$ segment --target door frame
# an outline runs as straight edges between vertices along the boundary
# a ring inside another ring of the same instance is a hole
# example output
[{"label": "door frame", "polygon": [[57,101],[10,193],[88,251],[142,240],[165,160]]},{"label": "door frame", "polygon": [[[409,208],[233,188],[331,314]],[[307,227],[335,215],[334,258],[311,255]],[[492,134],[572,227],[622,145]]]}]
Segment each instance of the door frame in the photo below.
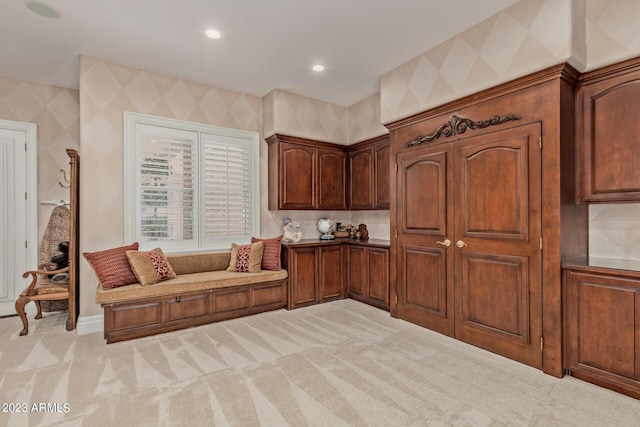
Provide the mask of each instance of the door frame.
[{"label": "door frame", "polygon": [[[24,172],[24,186],[26,194],[24,199],[17,194],[11,202],[25,201],[22,203],[14,203],[16,208],[16,214],[24,219],[24,226],[26,246],[24,252],[16,250],[16,256],[13,268],[16,280],[13,289],[9,288],[9,295],[6,301],[0,304],[13,306],[15,300],[22,287],[26,285],[26,279],[21,278],[22,271],[37,268],[38,258],[38,230],[37,219],[38,215],[37,192],[37,125],[32,123],[13,121],[0,119],[0,130],[16,131],[24,133],[25,143],[25,163],[22,168]],[[19,165],[16,170],[20,169]]]}]

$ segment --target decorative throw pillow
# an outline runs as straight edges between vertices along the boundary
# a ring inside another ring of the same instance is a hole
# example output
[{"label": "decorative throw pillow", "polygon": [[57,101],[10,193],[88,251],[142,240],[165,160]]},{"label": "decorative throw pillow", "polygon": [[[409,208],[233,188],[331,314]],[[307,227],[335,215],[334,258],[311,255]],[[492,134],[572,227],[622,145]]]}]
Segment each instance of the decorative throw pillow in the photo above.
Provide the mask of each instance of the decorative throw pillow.
[{"label": "decorative throw pillow", "polygon": [[90,253],[85,251],[83,255],[90,264],[103,288],[109,289],[136,283],[137,279],[131,267],[126,255],[126,251],[131,250],[137,250],[140,245],[136,242],[128,246],[124,246],[96,252]]},{"label": "decorative throw pillow", "polygon": [[126,255],[137,279],[138,283],[144,286],[152,285],[159,282],[175,278],[176,274],[167,260],[161,248],[156,248],[149,252],[139,251],[127,251]]},{"label": "decorative throw pillow", "polygon": [[261,267],[262,270],[270,270],[279,271],[281,268],[281,242],[282,236],[276,236],[278,237],[267,239],[261,239],[253,237],[251,241],[253,243],[261,241],[264,242],[264,246]]},{"label": "decorative throw pillow", "polygon": [[232,244],[231,257],[230,264],[226,271],[235,272],[248,272],[253,273],[262,271],[260,269],[262,260],[264,244],[263,242],[257,242],[252,244],[242,245]]}]

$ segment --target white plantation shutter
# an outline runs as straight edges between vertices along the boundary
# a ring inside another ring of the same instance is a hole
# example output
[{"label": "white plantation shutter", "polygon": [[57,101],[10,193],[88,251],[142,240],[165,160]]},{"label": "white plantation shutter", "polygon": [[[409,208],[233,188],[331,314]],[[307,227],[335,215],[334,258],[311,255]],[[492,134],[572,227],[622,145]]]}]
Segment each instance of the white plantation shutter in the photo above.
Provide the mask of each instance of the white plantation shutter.
[{"label": "white plantation shutter", "polygon": [[169,241],[168,247],[190,246],[189,241],[197,240],[196,213],[197,163],[197,133],[171,129],[154,127],[146,125],[139,125],[138,178],[138,219],[139,241]]},{"label": "white plantation shutter", "polygon": [[126,166],[125,173],[125,237],[127,241],[139,241],[143,251],[158,247],[171,252],[204,249],[228,249],[231,243],[249,243],[252,236],[259,234],[259,184],[258,151],[259,135],[254,132],[243,131],[132,113],[125,113],[126,129],[125,142]]},{"label": "white plantation shutter", "polygon": [[252,178],[250,145],[249,141],[236,138],[219,136],[207,134],[201,134],[201,155],[203,175],[202,202],[203,221],[202,225],[204,242],[205,246],[218,242],[225,242],[229,243],[250,238],[251,234],[251,222]]}]

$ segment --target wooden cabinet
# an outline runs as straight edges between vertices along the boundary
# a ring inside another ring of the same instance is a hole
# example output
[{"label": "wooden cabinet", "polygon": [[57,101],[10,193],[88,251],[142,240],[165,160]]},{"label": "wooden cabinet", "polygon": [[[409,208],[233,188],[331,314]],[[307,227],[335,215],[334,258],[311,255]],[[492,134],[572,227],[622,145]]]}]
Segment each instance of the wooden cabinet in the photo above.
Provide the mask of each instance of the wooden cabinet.
[{"label": "wooden cabinet", "polygon": [[266,140],[269,145],[268,162],[268,187],[269,209],[294,209],[298,210],[315,209],[323,209],[342,210],[347,208],[346,188],[347,176],[347,169],[346,152],[334,144],[326,143],[299,138],[280,135],[274,135]]},{"label": "wooden cabinet", "polygon": [[385,135],[383,141],[374,146],[374,182],[375,186],[374,197],[374,209],[389,209],[390,199],[390,169],[391,165],[390,160],[390,147],[388,135]]},{"label": "wooden cabinet", "polygon": [[388,209],[390,196],[389,177],[389,137],[385,135],[347,147],[335,144],[276,134],[268,138],[268,187],[269,209],[316,210],[377,209]]},{"label": "wooden cabinet", "polygon": [[373,152],[371,147],[367,147],[349,152],[349,169],[350,173],[349,190],[349,205],[351,209],[372,209],[374,204],[374,182],[373,184],[374,169]]},{"label": "wooden cabinet", "polygon": [[302,242],[282,245],[282,266],[289,272],[289,298],[287,308],[292,309],[347,297],[347,283],[349,283],[349,297],[389,310],[389,255],[388,242],[372,239],[370,244],[366,241],[354,243],[348,240],[337,240],[330,242],[322,242],[313,238]]},{"label": "wooden cabinet", "polygon": [[389,250],[385,248],[354,245],[348,245],[347,250],[347,291],[349,297],[389,311]]},{"label": "wooden cabinet", "polygon": [[389,188],[390,149],[388,134],[353,145],[349,149],[349,171],[350,175],[349,186],[349,207],[354,210],[365,209],[389,209]]},{"label": "wooden cabinet", "polygon": [[337,299],[345,298],[344,255],[344,249],[342,243],[319,243],[313,240],[313,243],[303,243],[292,245],[283,245],[282,256],[282,266],[289,271],[289,300],[287,308],[291,309]]},{"label": "wooden cabinet", "polygon": [[153,296],[135,300],[102,304],[104,311],[104,338],[110,343],[192,327],[204,324],[282,308],[286,306],[287,296],[287,280],[232,286],[166,296]]},{"label": "wooden cabinet", "polygon": [[391,203],[390,286],[393,315],[540,369],[559,378],[563,375],[562,358],[561,261],[585,256],[588,248],[588,206],[575,204],[576,175],[575,114],[575,86],[580,75],[568,65],[558,65],[390,124],[391,157],[397,172],[391,174]]},{"label": "wooden cabinet", "polygon": [[290,309],[314,304],[318,302],[318,293],[317,252],[317,247],[310,246],[294,247],[283,247],[282,256],[282,267],[288,271],[289,275],[289,295],[287,308]]},{"label": "wooden cabinet", "polygon": [[592,258],[588,261],[584,261],[564,264],[564,284],[566,339],[565,367],[571,375],[576,377],[636,398],[640,398],[640,271],[623,270],[631,264],[635,264],[632,268],[640,268],[640,262],[628,262],[606,259],[600,260]]},{"label": "wooden cabinet", "polygon": [[317,148],[317,184],[316,201],[315,208],[320,209],[343,210],[347,208],[346,188],[347,178],[347,156],[345,151],[335,149]]},{"label": "wooden cabinet", "polygon": [[344,245],[335,245],[335,246],[318,247],[319,269],[318,273],[319,277],[320,289],[319,302],[323,302],[332,300],[345,298],[346,294],[345,290],[344,259]]},{"label": "wooden cabinet", "polygon": [[638,118],[640,111],[640,59],[635,59],[584,74],[580,80],[577,95],[577,143],[580,156],[578,176],[578,183],[581,184],[579,198],[584,202],[640,202],[640,125]]},{"label": "wooden cabinet", "polygon": [[283,209],[300,209],[313,208],[315,205],[315,197],[316,181],[315,177],[316,165],[316,149],[308,146],[289,143],[281,143],[278,148],[278,155],[280,159],[279,168],[279,172],[280,190],[277,196],[279,207]]}]

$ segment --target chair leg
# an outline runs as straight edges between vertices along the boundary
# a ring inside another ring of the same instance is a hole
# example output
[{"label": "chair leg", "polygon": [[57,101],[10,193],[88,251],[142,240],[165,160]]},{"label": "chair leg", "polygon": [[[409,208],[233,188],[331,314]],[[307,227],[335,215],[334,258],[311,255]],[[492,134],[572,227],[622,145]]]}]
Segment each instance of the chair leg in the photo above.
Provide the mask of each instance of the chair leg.
[{"label": "chair leg", "polygon": [[15,303],[15,308],[17,313],[22,321],[23,325],[23,329],[20,333],[20,336],[24,336],[28,334],[28,321],[25,310],[25,305],[31,300],[27,297],[20,296]]},{"label": "chair leg", "polygon": [[42,311],[41,304],[39,300],[35,300],[34,302],[35,302],[37,309],[37,313],[35,317],[35,319],[41,319],[42,317]]}]

